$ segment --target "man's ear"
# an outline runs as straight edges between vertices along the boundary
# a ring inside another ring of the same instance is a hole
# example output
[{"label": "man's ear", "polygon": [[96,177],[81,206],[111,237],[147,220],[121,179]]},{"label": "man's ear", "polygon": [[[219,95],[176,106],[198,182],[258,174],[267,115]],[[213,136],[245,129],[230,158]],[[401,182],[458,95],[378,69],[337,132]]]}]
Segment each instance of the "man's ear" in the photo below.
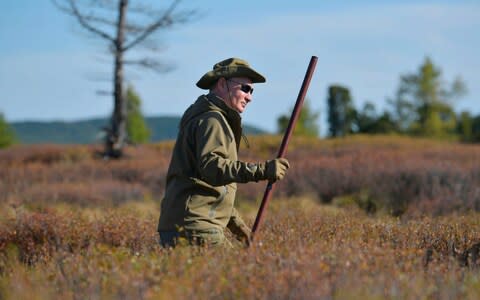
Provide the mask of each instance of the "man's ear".
[{"label": "man's ear", "polygon": [[218,94],[218,96],[223,97],[224,97],[227,95],[228,91],[228,85],[227,81],[223,76],[216,81],[212,90]]},{"label": "man's ear", "polygon": [[218,88],[220,88],[222,90],[227,90],[227,86],[226,86],[227,84],[226,79],[223,77],[221,77],[217,82]]}]

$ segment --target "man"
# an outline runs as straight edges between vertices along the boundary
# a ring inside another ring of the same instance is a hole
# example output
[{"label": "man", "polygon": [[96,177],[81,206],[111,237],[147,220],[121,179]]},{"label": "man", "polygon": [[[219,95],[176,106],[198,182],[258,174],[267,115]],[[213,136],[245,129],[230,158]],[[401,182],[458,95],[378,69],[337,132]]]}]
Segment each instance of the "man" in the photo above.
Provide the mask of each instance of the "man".
[{"label": "man", "polygon": [[266,81],[264,77],[253,69],[246,61],[236,58],[229,58],[214,65],[212,70],[206,73],[197,83],[198,88],[210,90],[209,94],[200,96],[186,111],[182,117],[179,131],[167,175],[165,196],[162,202],[158,228],[162,247],[174,247],[180,237],[185,238],[192,244],[224,245],[229,243],[224,237],[224,230],[227,226],[238,240],[242,241],[248,245],[250,240],[250,231],[234,207],[236,184],[262,180],[276,181],[283,178],[290,165],[286,159],[275,159],[260,163],[246,163],[238,160],[237,153],[242,135],[241,119],[240,115],[252,100],[253,83],[261,83]]}]

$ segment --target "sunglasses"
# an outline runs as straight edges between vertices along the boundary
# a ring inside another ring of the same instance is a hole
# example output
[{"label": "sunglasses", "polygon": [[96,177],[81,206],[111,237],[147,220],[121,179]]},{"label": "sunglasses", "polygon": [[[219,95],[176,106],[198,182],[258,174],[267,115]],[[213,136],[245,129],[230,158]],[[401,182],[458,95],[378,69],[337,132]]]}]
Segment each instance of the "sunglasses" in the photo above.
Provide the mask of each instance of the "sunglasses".
[{"label": "sunglasses", "polygon": [[239,82],[233,81],[235,80],[227,79],[230,81],[236,83],[240,85],[240,90],[244,92],[244,93],[248,93],[253,94],[254,88],[251,86],[247,84],[244,84]]}]

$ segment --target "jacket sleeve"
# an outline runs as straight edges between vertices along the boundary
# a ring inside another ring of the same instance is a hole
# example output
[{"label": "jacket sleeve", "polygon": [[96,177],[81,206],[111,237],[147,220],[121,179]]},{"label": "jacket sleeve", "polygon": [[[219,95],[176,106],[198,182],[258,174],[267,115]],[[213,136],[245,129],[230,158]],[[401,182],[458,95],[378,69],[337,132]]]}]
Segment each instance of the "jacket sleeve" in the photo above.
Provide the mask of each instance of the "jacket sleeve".
[{"label": "jacket sleeve", "polygon": [[231,217],[227,225],[227,227],[235,236],[238,240],[242,241],[249,242],[251,237],[251,232],[250,228],[246,225],[235,208],[233,208]]},{"label": "jacket sleeve", "polygon": [[228,148],[229,144],[233,143],[226,127],[227,126],[219,115],[215,114],[200,121],[195,131],[196,159],[198,163],[197,170],[201,179],[213,186],[219,186],[228,184],[233,182],[244,183],[252,181],[257,181],[266,179],[265,174],[265,163],[250,163],[233,160],[231,160],[232,155],[228,153]]}]

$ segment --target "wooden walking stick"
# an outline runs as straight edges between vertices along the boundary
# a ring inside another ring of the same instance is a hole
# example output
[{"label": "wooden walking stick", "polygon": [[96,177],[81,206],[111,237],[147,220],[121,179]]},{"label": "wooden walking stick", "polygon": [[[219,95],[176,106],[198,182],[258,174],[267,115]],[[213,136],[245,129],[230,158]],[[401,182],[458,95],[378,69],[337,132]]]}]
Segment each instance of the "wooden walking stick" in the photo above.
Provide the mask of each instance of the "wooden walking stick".
[{"label": "wooden walking stick", "polygon": [[[304,99],[316,65],[318,57],[312,56],[306,73],[300,90],[291,116],[278,153],[277,158],[281,158],[285,156],[290,138],[292,134],[297,120],[300,114],[301,109],[303,105]],[[259,228],[267,206],[274,188],[274,183],[269,182],[267,185],[259,210],[252,229],[252,239]]]}]

